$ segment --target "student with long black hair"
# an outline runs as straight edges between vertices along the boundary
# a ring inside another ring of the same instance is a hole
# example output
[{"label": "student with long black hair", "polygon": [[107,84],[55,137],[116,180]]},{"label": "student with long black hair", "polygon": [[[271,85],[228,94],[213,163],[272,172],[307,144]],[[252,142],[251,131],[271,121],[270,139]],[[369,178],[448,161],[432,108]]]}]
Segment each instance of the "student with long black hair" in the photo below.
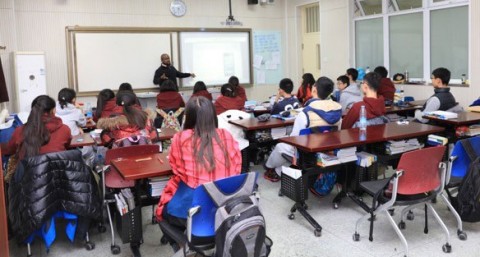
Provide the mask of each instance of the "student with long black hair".
[{"label": "student with long black hair", "polygon": [[72,137],[69,127],[62,123],[61,119],[55,116],[55,108],[56,104],[54,99],[46,95],[40,95],[34,99],[31,105],[31,112],[25,125],[16,128],[9,142],[1,145],[2,153],[6,155],[18,154],[19,161],[24,158],[52,152],[65,151],[69,145]]},{"label": "student with long black hair", "polygon": [[296,95],[299,101],[304,105],[308,100],[312,98],[312,93],[311,95],[312,87],[315,83],[315,79],[313,75],[310,73],[304,73],[302,77],[302,81]]},{"label": "student with long black hair", "polygon": [[212,94],[209,92],[208,91],[206,86],[204,82],[202,81],[197,81],[194,86],[193,91],[192,97],[195,96],[203,96],[212,101]]},{"label": "student with long black hair", "polygon": [[72,136],[75,136],[83,132],[81,128],[85,126],[87,122],[85,116],[81,110],[75,106],[76,98],[76,92],[72,89],[68,88],[64,88],[59,91],[58,96],[58,100],[56,108],[56,116],[62,119],[62,122],[70,128]]},{"label": "student with long black hair", "polygon": [[117,105],[116,106],[116,102],[115,93],[110,89],[104,89],[98,94],[97,98],[97,102],[96,111],[94,116],[94,120],[96,121],[101,118],[108,118],[114,111]]},{"label": "student with long black hair", "polygon": [[[184,229],[186,220],[187,211],[190,205],[181,200],[182,204],[172,199],[188,199],[187,195],[192,193],[194,188],[205,183],[231,176],[239,174],[241,170],[241,165],[242,159],[238,145],[229,132],[223,129],[217,128],[218,124],[217,118],[214,107],[211,101],[204,97],[192,97],[187,104],[185,112],[186,118],[184,124],[184,130],[176,134],[173,138],[169,156],[169,160],[173,173],[161,196],[156,213],[157,220],[165,220],[174,226]],[[180,183],[183,183],[193,190],[182,191],[182,196],[175,196]]]},{"label": "student with long black hair", "polygon": [[136,106],[136,97],[134,93],[127,91],[122,91],[117,94],[116,101],[118,107],[122,110],[113,114],[112,117],[98,119],[97,128],[106,130],[110,133],[104,133],[103,140],[107,142],[114,140],[114,142],[119,142],[129,137],[141,135],[149,137],[152,131],[152,123],[146,112],[138,109]]}]

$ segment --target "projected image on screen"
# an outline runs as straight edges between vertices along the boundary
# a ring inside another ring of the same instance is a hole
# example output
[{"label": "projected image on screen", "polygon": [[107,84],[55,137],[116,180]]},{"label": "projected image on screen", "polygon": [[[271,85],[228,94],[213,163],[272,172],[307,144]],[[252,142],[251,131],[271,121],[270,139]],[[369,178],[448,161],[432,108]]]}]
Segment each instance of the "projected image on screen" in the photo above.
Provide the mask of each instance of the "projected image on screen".
[{"label": "projected image on screen", "polygon": [[242,84],[250,84],[250,62],[249,43],[250,41],[248,32],[182,32],[180,34],[181,70],[184,72],[193,72],[196,76],[195,78],[183,79],[183,87],[192,87],[199,80],[203,81],[208,85],[220,85],[226,83],[230,76],[237,76]]}]

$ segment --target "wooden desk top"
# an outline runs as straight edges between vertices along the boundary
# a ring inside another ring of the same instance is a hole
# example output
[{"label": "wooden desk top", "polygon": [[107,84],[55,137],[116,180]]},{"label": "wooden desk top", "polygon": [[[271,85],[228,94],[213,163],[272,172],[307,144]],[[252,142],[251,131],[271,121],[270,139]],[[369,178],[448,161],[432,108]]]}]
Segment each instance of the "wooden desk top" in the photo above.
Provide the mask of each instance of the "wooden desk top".
[{"label": "wooden desk top", "polygon": [[472,112],[460,112],[462,113],[458,113],[458,118],[454,119],[448,119],[446,120],[428,116],[423,116],[423,119],[424,118],[434,121],[439,124],[453,125],[455,126],[472,125],[470,124],[480,123],[480,113]]},{"label": "wooden desk top", "polygon": [[409,105],[414,106],[423,106],[425,104],[427,100],[415,100],[417,101],[412,101],[408,102]]},{"label": "wooden desk top", "polygon": [[74,148],[86,146],[91,146],[97,144],[99,145],[102,144],[100,138],[95,139],[91,137],[92,136],[88,133],[84,133],[73,137],[72,138],[69,148]]},{"label": "wooden desk top", "polygon": [[418,109],[420,109],[423,107],[420,105],[409,105],[407,106],[402,107],[398,106],[390,106],[386,107],[386,114],[401,113],[401,112],[414,111]]},{"label": "wooden desk top", "polygon": [[152,141],[163,141],[172,139],[173,137],[177,132],[176,130],[169,128],[161,128],[161,132],[158,134],[158,138],[157,138]]},{"label": "wooden desk top", "polygon": [[326,133],[306,135],[307,136],[300,136],[280,138],[279,142],[287,143],[300,149],[307,152],[317,152],[328,151],[336,149],[386,141],[411,138],[441,132],[445,128],[413,122],[411,122],[407,125],[400,125],[395,122],[392,122],[384,125],[369,126],[367,129],[367,135],[365,140],[360,140],[360,133],[358,128],[349,129]]},{"label": "wooden desk top", "polygon": [[120,158],[112,160],[111,163],[119,172],[124,179],[129,180],[143,179],[148,178],[167,175],[171,175],[172,171],[167,158],[167,153],[156,153],[154,154],[147,154],[132,156],[128,158]]},{"label": "wooden desk top", "polygon": [[229,123],[233,124],[240,127],[245,130],[249,131],[254,130],[268,129],[273,128],[284,127],[293,125],[294,121],[294,119],[285,121],[280,119],[275,118],[271,118],[271,119],[265,122],[261,122],[257,120],[259,119],[253,118],[249,118],[251,119],[237,120],[229,121]]}]

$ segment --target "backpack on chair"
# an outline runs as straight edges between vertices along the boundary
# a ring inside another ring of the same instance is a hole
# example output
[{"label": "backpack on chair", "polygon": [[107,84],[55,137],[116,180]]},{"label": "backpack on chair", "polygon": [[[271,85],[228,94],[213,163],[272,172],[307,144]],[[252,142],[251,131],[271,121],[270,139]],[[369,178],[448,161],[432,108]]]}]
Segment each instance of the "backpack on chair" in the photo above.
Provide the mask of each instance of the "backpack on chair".
[{"label": "backpack on chair", "polygon": [[156,109],[157,112],[163,119],[161,126],[163,128],[170,128],[175,130],[178,131],[182,128],[181,127],[179,120],[179,116],[183,114],[184,108],[182,107],[183,108],[179,108],[175,111],[171,110],[167,112],[161,109]]},{"label": "backpack on chair", "polygon": [[234,194],[226,195],[212,183],[204,184],[205,189],[213,201],[218,207],[215,216],[215,257],[242,257],[246,256],[257,257],[265,257],[269,255],[272,242],[266,235],[265,219],[259,208],[258,200],[255,194],[246,194],[242,192],[248,192],[248,188],[253,188],[255,183],[255,173],[249,173],[241,189]]},{"label": "backpack on chair", "polygon": [[458,193],[456,197],[452,199],[452,204],[457,211],[463,221],[470,222],[476,222],[480,221],[480,155],[476,153],[474,149],[469,140],[462,140],[461,143],[469,158],[471,162],[469,166],[468,170],[461,183],[458,189]]}]

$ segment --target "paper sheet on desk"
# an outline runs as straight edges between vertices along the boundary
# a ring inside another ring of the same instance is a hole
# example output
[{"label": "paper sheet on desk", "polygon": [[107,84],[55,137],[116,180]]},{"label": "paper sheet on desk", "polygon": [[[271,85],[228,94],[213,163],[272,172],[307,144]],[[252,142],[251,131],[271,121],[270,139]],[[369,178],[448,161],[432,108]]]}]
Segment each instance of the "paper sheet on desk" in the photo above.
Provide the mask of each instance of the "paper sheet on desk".
[{"label": "paper sheet on desk", "polygon": [[290,168],[291,167],[282,166],[282,174],[284,174],[296,180],[302,176],[302,171],[298,169]]}]

